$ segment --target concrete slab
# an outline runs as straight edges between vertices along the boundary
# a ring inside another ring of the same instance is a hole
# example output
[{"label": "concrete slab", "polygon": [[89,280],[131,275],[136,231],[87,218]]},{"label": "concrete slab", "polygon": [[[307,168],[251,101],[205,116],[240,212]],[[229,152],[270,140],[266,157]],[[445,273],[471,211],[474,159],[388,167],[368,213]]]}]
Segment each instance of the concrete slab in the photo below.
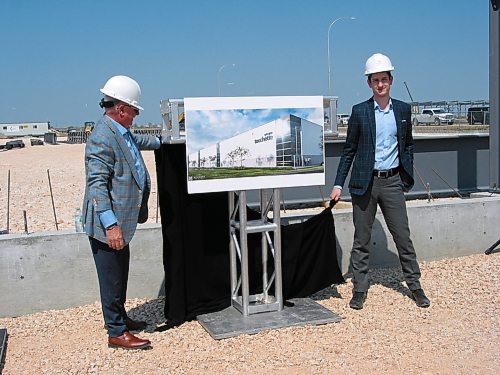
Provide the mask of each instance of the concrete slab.
[{"label": "concrete slab", "polygon": [[338,315],[308,298],[297,298],[286,301],[292,303],[294,306],[285,306],[283,310],[250,315],[246,317],[233,307],[229,307],[221,311],[213,313],[201,315],[197,318],[200,323],[214,339],[221,339],[228,338],[244,334],[254,334],[265,330],[282,328],[292,326],[318,325],[330,323],[338,322],[342,319]]}]

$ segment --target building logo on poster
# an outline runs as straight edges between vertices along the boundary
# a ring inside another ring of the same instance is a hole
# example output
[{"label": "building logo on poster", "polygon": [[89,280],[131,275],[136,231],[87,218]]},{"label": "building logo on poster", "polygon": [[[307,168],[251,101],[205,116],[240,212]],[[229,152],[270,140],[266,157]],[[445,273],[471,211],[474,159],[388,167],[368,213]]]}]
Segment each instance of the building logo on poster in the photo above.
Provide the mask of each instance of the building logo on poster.
[{"label": "building logo on poster", "polygon": [[257,139],[254,140],[255,144],[256,144],[268,141],[272,141],[273,139],[273,132],[267,132],[269,133],[265,133],[261,138]]}]

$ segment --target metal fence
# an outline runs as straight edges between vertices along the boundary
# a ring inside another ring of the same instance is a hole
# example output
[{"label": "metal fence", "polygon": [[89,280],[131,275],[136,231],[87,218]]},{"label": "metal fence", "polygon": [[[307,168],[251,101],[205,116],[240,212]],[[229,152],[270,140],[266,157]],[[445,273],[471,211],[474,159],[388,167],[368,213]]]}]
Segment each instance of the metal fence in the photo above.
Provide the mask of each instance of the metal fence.
[{"label": "metal fence", "polygon": [[145,129],[141,128],[131,130],[134,134],[138,134],[142,135],[146,134],[149,135],[160,136],[162,131],[163,130],[159,127],[157,128],[149,128]]},{"label": "metal fence", "polygon": [[72,144],[85,143],[86,143],[89,134],[83,131],[69,131],[68,134],[67,142]]},{"label": "metal fence", "polygon": [[[81,131],[77,130],[70,130],[68,134],[67,142],[73,144],[86,143],[90,133],[86,132],[82,130]],[[151,135],[160,136],[162,130],[159,126],[158,128],[148,128],[144,129],[142,128],[132,129],[133,134],[139,134],[143,135],[146,134]]]},{"label": "metal fence", "polygon": [[[468,115],[469,112],[475,108],[482,108],[487,107],[487,111],[481,111],[485,113],[483,119],[482,124],[489,124],[489,100],[465,100],[461,101],[434,101],[412,102],[408,103],[412,106],[412,113],[421,113],[423,109],[427,108],[436,107],[442,108],[446,111],[454,115],[456,123],[461,124],[472,124]],[[473,123],[480,123],[479,118]]]}]

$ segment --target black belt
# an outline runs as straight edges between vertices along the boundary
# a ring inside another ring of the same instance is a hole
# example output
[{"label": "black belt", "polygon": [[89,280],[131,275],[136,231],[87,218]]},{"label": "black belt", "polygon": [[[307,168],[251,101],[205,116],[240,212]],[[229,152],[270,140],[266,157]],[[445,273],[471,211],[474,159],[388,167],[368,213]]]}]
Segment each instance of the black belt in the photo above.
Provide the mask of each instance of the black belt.
[{"label": "black belt", "polygon": [[378,178],[387,178],[397,174],[399,170],[399,168],[398,167],[387,170],[375,170],[373,171],[373,175]]}]

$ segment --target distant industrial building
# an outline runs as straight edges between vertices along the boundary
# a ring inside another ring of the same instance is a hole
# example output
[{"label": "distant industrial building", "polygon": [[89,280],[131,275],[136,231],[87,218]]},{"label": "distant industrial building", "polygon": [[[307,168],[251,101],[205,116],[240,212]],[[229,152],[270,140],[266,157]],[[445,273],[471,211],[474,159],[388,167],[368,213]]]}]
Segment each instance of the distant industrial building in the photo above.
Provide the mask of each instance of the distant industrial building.
[{"label": "distant industrial building", "polygon": [[50,127],[50,122],[26,122],[24,123],[0,123],[0,136],[5,137],[35,136],[42,136],[49,131]]},{"label": "distant industrial building", "polygon": [[295,168],[322,165],[324,161],[323,146],[323,126],[298,117],[293,115],[288,115],[224,140],[193,153],[188,156],[189,167],[196,168],[241,167],[255,167],[259,168],[270,167],[291,167]]}]

